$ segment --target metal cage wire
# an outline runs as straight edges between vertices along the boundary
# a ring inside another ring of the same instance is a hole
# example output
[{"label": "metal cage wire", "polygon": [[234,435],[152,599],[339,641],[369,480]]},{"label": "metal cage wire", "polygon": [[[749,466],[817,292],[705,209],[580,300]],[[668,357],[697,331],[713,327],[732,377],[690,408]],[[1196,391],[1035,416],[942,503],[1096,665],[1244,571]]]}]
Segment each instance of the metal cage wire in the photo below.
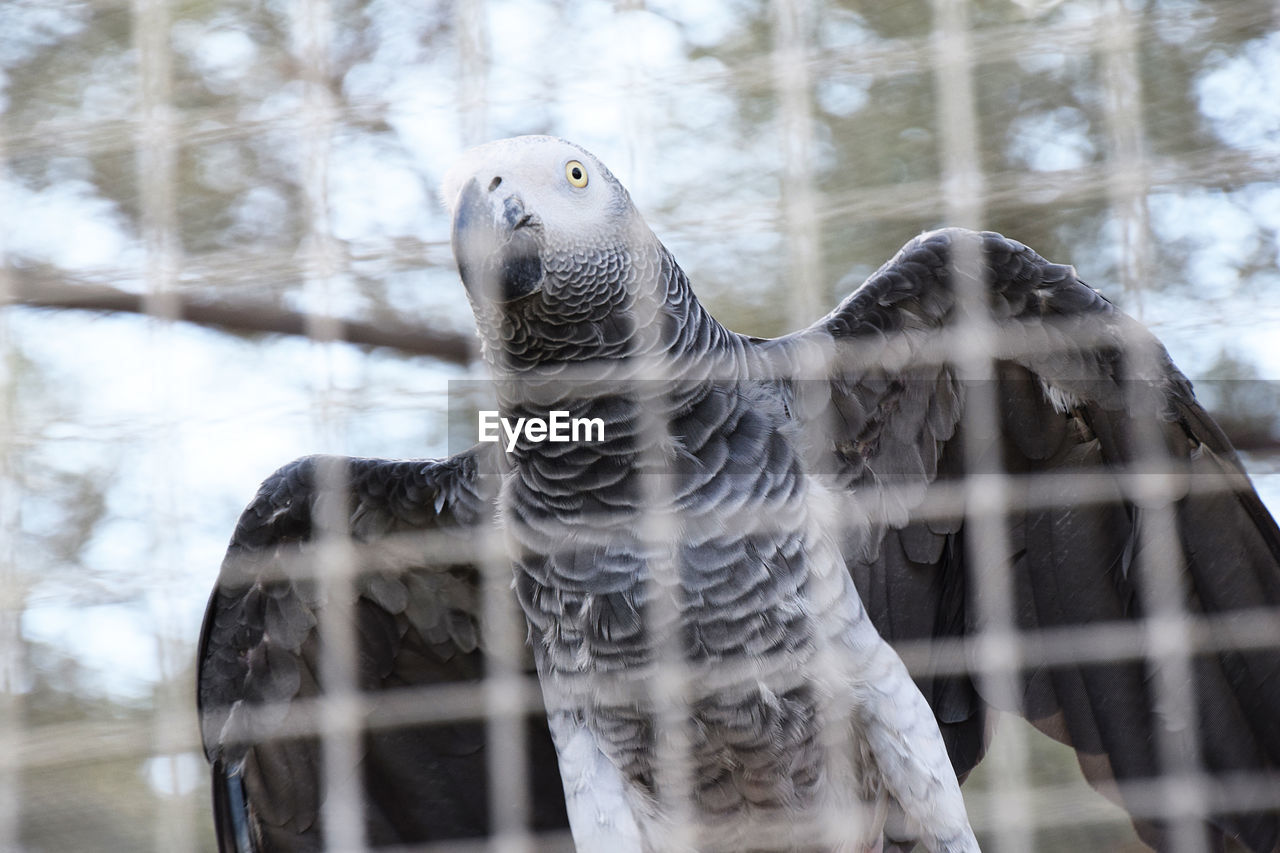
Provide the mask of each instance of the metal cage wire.
[{"label": "metal cage wire", "polygon": [[[1094,17],[976,28],[966,0],[934,0],[932,34],[862,51],[821,49],[809,41],[817,11],[804,0],[770,0],[774,34],[771,59],[742,72],[770,85],[777,99],[784,191],[777,211],[743,211],[744,217],[770,218],[785,237],[793,328],[812,321],[827,308],[818,225],[839,216],[852,226],[884,215],[917,216],[923,195],[941,196],[948,223],[981,228],[989,202],[1051,187],[1061,200],[1105,197],[1121,232],[1123,281],[1110,285],[1140,295],[1151,269],[1146,200],[1152,190],[1226,172],[1244,182],[1280,176],[1280,159],[1264,153],[1247,158],[1151,158],[1146,152],[1137,52],[1164,10],[1140,17],[1122,0],[1100,0]],[[79,150],[134,147],[144,264],[121,278],[141,280],[149,335],[162,342],[186,304],[181,282],[232,283],[259,260],[305,283],[307,336],[316,342],[311,413],[316,433],[341,445],[346,409],[327,346],[344,335],[333,282],[352,261],[332,231],[328,187],[332,135],[354,113],[376,119],[385,104],[338,105],[329,86],[334,30],[330,0],[291,0],[291,29],[303,97],[293,128],[303,141],[300,169],[306,230],[300,251],[290,257],[184,257],[179,247],[176,163],[180,147],[211,135],[251,135],[263,127],[239,120],[212,132],[176,107],[172,84],[171,5],[163,0],[133,0],[130,11],[141,98],[136,116],[29,131],[8,126],[0,137],[0,161],[40,148]],[[1231,630],[1184,611],[1170,539],[1157,536],[1173,519],[1154,522],[1140,557],[1150,582],[1153,615],[1136,625],[1042,632],[1033,648],[1022,643],[1015,622],[1002,516],[1012,499],[1005,473],[981,468],[978,448],[965,448],[974,477],[950,492],[942,488],[919,512],[944,515],[963,505],[976,532],[970,545],[985,590],[984,630],[966,646],[927,650],[907,644],[899,650],[912,672],[967,670],[972,655],[986,689],[1016,706],[1018,666],[1063,659],[1091,649],[1094,660],[1155,659],[1160,705],[1171,716],[1194,720],[1191,658],[1197,651],[1280,645],[1279,614],[1259,612],[1232,622]],[[479,542],[490,664],[485,683],[404,690],[375,702],[359,694],[353,677],[357,637],[335,607],[323,621],[329,694],[313,702],[298,734],[321,734],[329,771],[323,819],[330,850],[364,850],[361,792],[340,770],[355,763],[360,731],[416,720],[486,719],[490,735],[490,779],[495,837],[473,848],[515,853],[567,844],[565,837],[537,838],[530,830],[521,713],[541,707],[537,685],[521,674],[524,634],[510,596],[510,569],[494,535]],[[983,173],[974,77],[980,66],[1046,45],[1096,52],[1105,72],[1106,164],[1061,175]],[[177,756],[197,750],[190,700],[175,680],[191,648],[179,641],[185,626],[162,626],[155,649],[165,681],[146,729],[105,721],[26,726],[21,715],[20,603],[8,595],[0,616],[0,767],[0,849],[21,849],[21,770],[130,754],[168,761],[177,788]],[[814,186],[813,80],[839,74],[895,75],[925,70],[934,76],[941,165],[940,180],[822,195]],[[987,754],[992,789],[968,797],[972,821],[992,851],[1036,850],[1043,833],[1075,823],[1078,816],[1053,807],[1062,800],[1110,815],[1072,791],[1038,786],[1030,772],[1029,728],[1010,727]],[[1196,759],[1169,745],[1163,753],[1168,772],[1153,787],[1132,792],[1129,805],[1187,827],[1224,801],[1280,809],[1245,777],[1225,787],[1201,774]],[[487,0],[459,0],[453,11],[459,66],[453,101],[463,144],[484,142],[492,127]],[[651,94],[683,85],[624,55],[629,71],[622,101],[627,151],[637,181],[652,160]],[[675,815],[690,781],[681,736],[692,673],[669,643],[660,716],[672,733],[661,753]],[[167,454],[176,453],[162,415],[156,426],[157,470],[147,499],[156,524],[150,555],[157,578],[173,563],[181,500],[162,476]],[[331,601],[348,598],[355,579],[348,522],[340,511],[315,519],[322,533],[313,568]],[[204,791],[154,810],[154,850],[199,850]],[[939,346],[968,341],[954,359],[967,380],[990,380],[1000,333],[971,310],[968,323]],[[0,590],[16,589],[18,502],[7,467],[0,468]],[[1144,500],[1182,486],[1153,474],[1168,462],[1153,435],[1146,468],[1121,475],[1130,494]],[[392,266],[451,265],[446,244],[379,250]],[[171,364],[158,363],[150,376],[157,413],[184,379]],[[997,430],[996,401],[979,399],[965,413],[973,435]],[[655,542],[671,541],[674,521],[656,508],[646,515],[645,536]],[[1218,13],[1242,21],[1270,19],[1272,4],[1250,0]],[[321,489],[345,494],[346,471],[330,465],[320,470]],[[670,213],[667,226],[700,234],[697,211]],[[955,258],[959,280],[980,281],[977,257]],[[1198,853],[1194,832],[1184,832],[1176,851]],[[13,298],[16,287],[4,271],[0,296]],[[1063,490],[1087,501],[1089,483]],[[454,841],[425,849],[471,849]],[[161,601],[184,591],[162,586]],[[691,838],[677,821],[674,841]],[[982,293],[961,294],[976,305]],[[659,418],[648,429],[667,430]]]}]

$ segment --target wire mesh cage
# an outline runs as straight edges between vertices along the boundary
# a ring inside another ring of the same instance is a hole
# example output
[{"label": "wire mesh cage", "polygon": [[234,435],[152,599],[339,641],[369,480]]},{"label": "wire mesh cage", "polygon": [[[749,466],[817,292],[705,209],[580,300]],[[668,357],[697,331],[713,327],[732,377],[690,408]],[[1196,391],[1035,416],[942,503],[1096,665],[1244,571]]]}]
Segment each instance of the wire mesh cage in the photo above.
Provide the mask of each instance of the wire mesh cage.
[{"label": "wire mesh cage", "polygon": [[[492,395],[437,189],[462,150],[491,139],[538,132],[574,139],[609,163],[710,312],[731,329],[765,339],[812,325],[920,231],[950,225],[1001,232],[1066,265],[1157,334],[1238,449],[1265,505],[1279,507],[1275,330],[1280,329],[1280,54],[1275,4],[1261,1],[859,2],[786,1],[709,3],[485,0],[416,5],[364,0],[13,2],[0,7],[0,133],[4,376],[0,636],[0,848],[18,850],[217,850],[194,696],[201,618],[235,521],[263,478],[288,460],[312,453],[406,459],[449,456],[476,441],[474,394]],[[243,724],[318,740],[321,759],[285,774],[324,786],[325,850],[384,846],[371,789],[401,782],[353,775],[378,731],[394,753],[397,734],[430,725],[469,770],[441,771],[454,796],[481,787],[484,803],[411,849],[572,849],[544,771],[555,772],[502,530],[483,525],[464,534],[377,530],[332,496],[362,487],[365,467],[316,461],[306,471],[320,497],[299,516],[311,539],[277,568],[316,601],[355,601],[356,612],[328,606],[314,626],[325,696]],[[1025,480],[968,446],[967,474],[911,511],[927,521],[968,514],[981,630],[953,645],[902,641],[897,652],[918,679],[965,673],[994,705],[1018,708],[1024,670],[1129,661],[1146,671],[1169,731],[1195,726],[1199,659],[1275,660],[1280,613],[1256,607],[1220,620],[1186,609],[1168,501],[1196,491],[1170,474],[1159,436],[1136,436],[1143,468],[1124,484],[1126,501],[1149,509],[1133,561],[1146,579],[1143,619],[1023,634],[1001,512],[1033,503],[1091,506],[1093,481]],[[1213,742],[1157,744],[1159,773],[1098,794],[1083,779],[1099,769],[1007,713],[962,791],[984,850],[1144,850],[1129,816],[1167,822],[1169,850],[1211,850],[1196,827],[1208,813],[1278,813],[1275,756],[1258,772],[1214,776]],[[454,683],[363,692],[361,600],[388,604],[397,595],[476,615],[450,628],[452,641],[483,625],[485,658]],[[699,840],[688,802],[688,716],[704,674],[660,631],[671,672],[656,703],[659,779],[675,842]],[[936,339],[935,354],[972,380],[975,401],[999,383],[991,348],[1024,346],[976,319]],[[642,540],[673,541],[684,525],[658,477],[647,481]],[[377,584],[423,550],[452,559],[450,572]],[[966,409],[967,435],[1000,432],[995,404]],[[657,359],[629,381],[670,387],[671,368]],[[644,435],[671,437],[659,406],[641,410]],[[980,258],[952,258],[958,277],[982,281]]]}]

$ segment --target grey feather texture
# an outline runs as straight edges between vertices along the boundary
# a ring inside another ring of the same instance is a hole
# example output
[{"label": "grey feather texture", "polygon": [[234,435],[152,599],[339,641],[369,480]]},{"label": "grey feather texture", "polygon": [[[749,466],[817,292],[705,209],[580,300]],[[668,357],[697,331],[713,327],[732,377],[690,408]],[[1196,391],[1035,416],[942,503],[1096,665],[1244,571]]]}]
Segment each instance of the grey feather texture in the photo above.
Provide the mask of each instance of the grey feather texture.
[{"label": "grey feather texture", "polygon": [[[486,653],[474,565],[400,538],[423,529],[467,533],[495,517],[502,527],[548,716],[532,741],[554,740],[564,798],[535,803],[541,827],[568,818],[579,851],[831,851],[880,849],[977,850],[957,782],[981,760],[995,710],[1017,713],[1076,751],[1087,777],[1129,809],[1140,837],[1162,850],[1175,834],[1201,833],[1208,850],[1233,837],[1255,853],[1280,851],[1280,652],[1272,646],[1192,652],[1185,700],[1197,710],[1194,726],[1170,715],[1143,660],[1064,657],[1097,627],[1139,626],[1155,610],[1151,566],[1157,562],[1173,576],[1180,605],[1211,636],[1280,603],[1280,535],[1227,442],[1155,338],[1062,266],[1001,235],[949,229],[919,235],[827,316],[797,333],[765,342],[728,331],[701,307],[685,275],[606,167],[577,145],[547,137],[518,137],[468,151],[447,175],[442,194],[453,216],[453,247],[504,418],[543,417],[557,410],[604,423],[604,438],[551,444],[523,433],[510,449],[487,444],[443,462],[355,462],[350,519],[358,550],[362,654],[381,679],[400,671],[396,642],[450,665],[404,669],[403,684],[478,677]],[[206,747],[218,781],[248,760],[234,717],[246,705],[291,713],[291,697],[315,695],[315,595],[286,571],[310,545],[294,527],[315,501],[310,489],[284,489],[300,468],[271,479],[242,519],[205,621],[200,685]],[[999,471],[1012,497],[998,513],[1007,544],[1014,626],[1025,633],[1012,699],[970,672],[951,669],[911,679],[891,643],[965,643],[984,631],[984,567],[973,560],[967,475]],[[249,742],[248,795],[214,793],[224,839],[242,839],[245,821],[273,843],[250,849],[309,849],[280,839],[315,816],[314,751]],[[1164,743],[1201,758],[1195,769],[1208,781],[1245,779],[1273,805],[1206,801],[1202,816],[1153,811],[1140,788],[1171,772]],[[390,815],[408,785],[424,786],[427,803],[457,804],[430,782],[442,743],[409,733],[421,773],[381,779],[366,768],[369,810]],[[975,310],[959,297],[966,287],[984,295],[995,377],[984,388],[962,379],[956,330]],[[1155,453],[1178,488],[1155,495],[1133,489]],[[990,434],[965,408],[980,398],[999,408]],[[484,832],[484,818],[456,820],[447,838]],[[535,756],[536,792],[545,796],[547,763]],[[399,842],[435,837],[410,826]],[[469,767],[485,766],[479,741]]]},{"label": "grey feather texture", "polygon": [[[750,342],[724,329],[703,310],[678,267],[633,209],[625,191],[593,157],[565,142],[543,138],[494,143],[469,154],[445,181],[454,216],[454,247],[507,418],[562,410],[586,418],[605,412],[613,430],[601,441],[575,445],[572,457],[543,442],[519,440],[507,455],[512,470],[502,494],[520,601],[530,625],[544,698],[562,720],[552,729],[563,752],[579,726],[621,778],[625,803],[648,850],[672,849],[663,768],[659,766],[659,710],[609,690],[610,675],[645,672],[660,664],[666,631],[674,632],[684,662],[722,675],[687,696],[694,845],[703,850],[857,849],[877,844],[887,801],[898,805],[930,851],[977,850],[946,750],[929,707],[862,607],[837,544],[826,490],[806,470],[800,434],[776,385],[753,382]],[[492,257],[536,247],[542,276],[532,287],[509,280],[513,266]],[[645,534],[646,516],[674,516],[682,541],[672,544]],[[590,178],[577,188],[562,175],[576,161]],[[655,597],[669,598],[675,624],[663,625]],[[633,381],[649,365],[658,365],[663,382]],[[546,487],[552,475],[563,493],[589,498],[569,503]],[[503,213],[515,207],[534,217],[514,226]],[[589,829],[574,822],[575,837],[586,847]],[[577,785],[565,779],[572,817]],[[559,381],[567,368],[583,366],[575,378]],[[697,378],[710,367],[719,377]]]},{"label": "grey feather texture", "polygon": [[[304,458],[284,466],[264,483],[237,525],[206,613],[200,644],[197,700],[203,743],[212,766],[215,821],[221,851],[316,851],[325,849],[323,748],[313,733],[319,716],[309,703],[325,694],[324,645],[318,623],[325,617],[350,617],[357,640],[356,687],[372,703],[408,688],[475,682],[485,675],[477,573],[465,541],[491,517],[496,475],[488,473],[489,458],[462,454],[445,461]],[[484,723],[460,721],[372,728],[359,733],[359,766],[348,770],[360,781],[367,843],[373,848],[481,837],[490,831]],[[334,517],[316,506],[340,498],[350,535],[354,596],[340,607],[321,599],[317,574],[321,519]],[[548,726],[541,715],[528,721],[533,825],[543,830],[564,826],[566,818]]]},{"label": "grey feather texture", "polygon": [[[976,850],[955,781],[981,758],[988,705],[968,676],[942,676],[913,683],[883,638],[966,637],[982,627],[965,554],[965,512],[915,519],[934,486],[964,475],[961,434],[969,388],[936,340],[961,319],[959,279],[979,274],[997,331],[995,397],[1001,407],[1001,433],[969,439],[984,450],[978,469],[1085,474],[1139,460],[1138,434],[1163,435],[1173,464],[1213,452],[1218,469],[1200,465],[1206,483],[1223,487],[1213,503],[1246,530],[1249,543],[1228,565],[1221,550],[1210,555],[1228,589],[1256,572],[1266,580],[1224,607],[1196,587],[1196,549],[1205,520],[1187,517],[1187,607],[1193,611],[1274,604],[1280,539],[1222,438],[1156,341],[1063,267],[1000,235],[945,230],[918,237],[827,317],[796,335],[762,343],[727,331],[702,308],[680,268],[643,221],[611,173],[586,151],[560,140],[526,136],[469,151],[445,180],[444,197],[454,214],[453,245],[505,415],[522,417],[559,409],[608,422],[606,441],[566,448],[533,441],[516,443],[502,497],[520,601],[530,624],[545,698],[571,715],[555,726],[559,743],[571,719],[621,775],[625,801],[649,850],[668,849],[658,712],[609,690],[616,673],[647,673],[672,646],[697,674],[687,708],[696,845],[701,849],[844,849],[878,842],[887,805],[903,818],[893,823],[932,850]],[[1008,515],[1018,626],[1026,629],[1132,618],[1142,613],[1131,578],[1141,511],[1115,486],[1101,505],[1059,505]],[[1105,754],[1118,780],[1154,775],[1160,716],[1149,686],[1125,665],[1029,670],[1019,711],[1088,757]],[[1257,694],[1231,760],[1259,770],[1273,786],[1279,755],[1267,743],[1276,696],[1261,697],[1280,668],[1274,648],[1253,656],[1253,669],[1213,660],[1197,701],[1227,705]],[[1260,851],[1276,846],[1275,811],[1260,817],[1213,816],[1205,831],[1241,837]],[[1137,817],[1145,839],[1160,846],[1168,821]],[[674,545],[646,532],[652,517],[667,518]],[[573,163],[586,172],[585,187],[565,179]],[[539,262],[502,262],[513,253]]]}]

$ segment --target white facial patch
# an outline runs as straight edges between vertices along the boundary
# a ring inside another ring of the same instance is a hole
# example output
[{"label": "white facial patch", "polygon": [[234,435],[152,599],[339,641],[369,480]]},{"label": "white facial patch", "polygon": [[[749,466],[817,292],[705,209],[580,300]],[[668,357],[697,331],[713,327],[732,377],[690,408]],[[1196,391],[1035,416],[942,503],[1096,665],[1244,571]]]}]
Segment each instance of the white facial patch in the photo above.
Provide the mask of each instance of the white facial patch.
[{"label": "white facial patch", "polygon": [[588,177],[602,179],[609,173],[590,153],[567,141],[552,136],[522,136],[494,141],[465,151],[448,171],[441,184],[441,201],[452,217],[458,195],[465,184],[474,177],[487,188],[496,177],[511,190],[538,196],[545,195],[538,190],[555,190],[559,182],[568,187],[563,166],[571,160],[581,160],[588,171]]}]

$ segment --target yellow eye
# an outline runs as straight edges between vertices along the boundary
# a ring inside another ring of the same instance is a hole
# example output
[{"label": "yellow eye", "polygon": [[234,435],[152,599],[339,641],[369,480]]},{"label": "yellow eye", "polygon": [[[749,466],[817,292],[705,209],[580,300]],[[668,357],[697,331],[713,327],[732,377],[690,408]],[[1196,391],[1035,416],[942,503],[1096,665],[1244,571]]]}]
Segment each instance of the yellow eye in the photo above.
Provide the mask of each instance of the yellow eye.
[{"label": "yellow eye", "polygon": [[588,176],[584,166],[580,161],[572,160],[567,163],[565,167],[566,178],[572,186],[579,188],[585,187],[588,182]]}]

